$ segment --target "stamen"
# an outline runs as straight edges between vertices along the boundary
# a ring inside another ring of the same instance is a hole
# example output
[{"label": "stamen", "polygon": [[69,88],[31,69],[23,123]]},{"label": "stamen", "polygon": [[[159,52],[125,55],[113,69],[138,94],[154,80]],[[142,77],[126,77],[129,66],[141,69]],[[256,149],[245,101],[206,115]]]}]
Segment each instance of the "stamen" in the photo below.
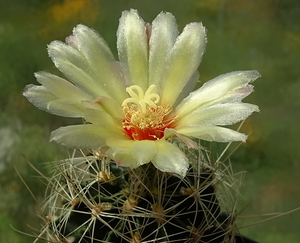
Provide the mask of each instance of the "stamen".
[{"label": "stamen", "polygon": [[137,85],[132,85],[126,89],[126,90],[130,97],[124,100],[122,104],[125,117],[122,122],[123,128],[126,134],[130,137],[135,140],[156,140],[161,139],[164,135],[164,130],[167,128],[173,128],[176,116],[170,116],[171,111],[172,111],[171,107],[165,106],[157,105],[160,99],[159,95],[156,93],[154,93],[155,85],[150,85],[144,94],[142,88]]}]

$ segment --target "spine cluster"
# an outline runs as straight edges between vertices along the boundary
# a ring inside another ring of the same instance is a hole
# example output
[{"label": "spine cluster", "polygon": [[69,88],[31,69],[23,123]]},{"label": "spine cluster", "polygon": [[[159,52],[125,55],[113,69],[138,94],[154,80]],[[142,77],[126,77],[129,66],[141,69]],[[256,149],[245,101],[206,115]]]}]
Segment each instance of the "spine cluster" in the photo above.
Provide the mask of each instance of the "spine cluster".
[{"label": "spine cluster", "polygon": [[55,165],[56,171],[48,183],[49,194],[43,208],[46,215],[46,223],[38,239],[44,239],[48,242],[85,243],[105,242],[109,243],[172,242],[235,242],[240,237],[236,232],[235,224],[236,214],[234,210],[234,205],[229,205],[232,200],[232,190],[235,183],[229,169],[224,169],[224,164],[219,162],[209,164],[201,153],[196,156],[191,156],[190,167],[187,176],[183,178],[175,174],[158,171],[151,163],[132,169],[119,167],[112,161],[105,157],[97,156],[87,156],[61,161]]}]

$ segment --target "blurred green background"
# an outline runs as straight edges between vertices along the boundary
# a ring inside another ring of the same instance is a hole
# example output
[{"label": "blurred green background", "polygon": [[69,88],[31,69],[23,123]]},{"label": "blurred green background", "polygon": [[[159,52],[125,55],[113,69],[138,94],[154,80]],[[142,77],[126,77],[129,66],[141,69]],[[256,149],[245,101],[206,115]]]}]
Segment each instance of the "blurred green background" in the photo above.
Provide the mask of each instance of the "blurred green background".
[{"label": "blurred green background", "polygon": [[[261,112],[252,116],[245,123],[242,130],[247,133],[252,132],[247,143],[243,145],[230,157],[235,171],[248,171],[241,189],[240,210],[244,210],[241,216],[256,215],[255,217],[237,219],[242,227],[270,217],[260,215],[271,213],[287,212],[300,206],[300,164],[299,127],[300,109],[300,5],[298,0],[119,0],[0,0],[0,121],[0,242],[26,243],[32,242],[33,238],[19,234],[10,227],[30,233],[34,232],[32,228],[39,228],[38,209],[37,204],[17,175],[16,168],[34,193],[38,202],[43,199],[44,187],[37,174],[29,165],[28,161],[47,174],[47,166],[44,162],[66,157],[66,151],[60,146],[48,142],[50,132],[60,126],[79,122],[74,120],[53,116],[34,107],[22,96],[23,87],[29,83],[37,84],[32,73],[42,70],[57,73],[46,51],[46,45],[53,40],[62,40],[69,35],[76,24],[82,23],[97,30],[107,41],[116,54],[116,32],[120,15],[123,10],[134,8],[138,10],[145,21],[151,22],[160,11],[171,11],[176,17],[180,30],[189,22],[202,22],[208,28],[208,44],[200,70],[202,83],[220,74],[236,70],[258,69],[263,77],[255,82],[255,92],[245,100],[260,105]],[[253,226],[242,228],[240,232],[262,243],[299,242],[300,210],[293,213]]]}]

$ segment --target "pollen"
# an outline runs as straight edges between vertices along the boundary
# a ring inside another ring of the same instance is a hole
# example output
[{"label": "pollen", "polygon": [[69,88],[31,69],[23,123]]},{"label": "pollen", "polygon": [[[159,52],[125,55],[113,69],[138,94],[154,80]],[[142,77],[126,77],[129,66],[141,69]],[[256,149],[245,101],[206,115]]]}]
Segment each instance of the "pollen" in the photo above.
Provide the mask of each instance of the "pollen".
[{"label": "pollen", "polygon": [[158,105],[160,98],[158,94],[154,93],[155,85],[150,86],[144,94],[143,90],[139,86],[134,85],[127,88],[126,90],[130,97],[130,98],[125,99],[122,105],[125,118],[122,122],[123,128],[126,133],[134,140],[156,140],[161,139],[164,135],[164,130],[167,128],[173,128],[173,123],[176,117],[171,115],[172,109],[168,106],[164,106]]}]

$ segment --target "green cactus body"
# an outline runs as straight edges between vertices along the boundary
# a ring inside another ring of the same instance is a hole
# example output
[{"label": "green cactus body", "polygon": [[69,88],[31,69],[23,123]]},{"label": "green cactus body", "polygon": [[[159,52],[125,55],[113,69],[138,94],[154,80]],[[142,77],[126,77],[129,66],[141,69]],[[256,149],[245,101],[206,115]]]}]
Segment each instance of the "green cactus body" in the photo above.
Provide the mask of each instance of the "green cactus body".
[{"label": "green cactus body", "polygon": [[151,163],[132,169],[117,166],[114,162],[104,158],[90,156],[88,157],[67,160],[59,164],[59,170],[49,181],[50,195],[45,205],[45,211],[48,207],[47,226],[43,229],[48,242],[74,242],[78,243],[93,242],[121,243],[130,242],[134,243],[145,242],[249,242],[247,241],[238,241],[235,232],[233,213],[222,213],[221,206],[217,197],[216,189],[221,181],[216,180],[216,169],[208,164],[191,163],[187,176],[183,178],[175,174],[162,172],[156,169]]}]

